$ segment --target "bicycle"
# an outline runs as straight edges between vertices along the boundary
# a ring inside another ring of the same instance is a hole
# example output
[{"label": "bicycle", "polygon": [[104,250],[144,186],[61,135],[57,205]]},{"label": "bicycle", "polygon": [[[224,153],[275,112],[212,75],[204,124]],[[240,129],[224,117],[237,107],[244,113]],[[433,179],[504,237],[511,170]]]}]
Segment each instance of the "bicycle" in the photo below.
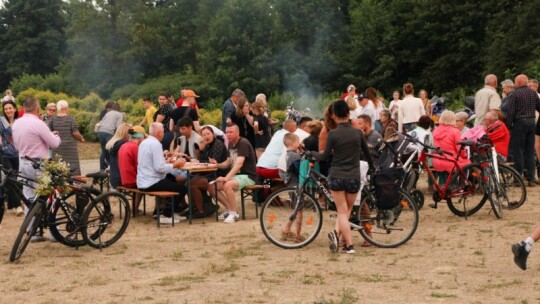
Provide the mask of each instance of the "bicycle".
[{"label": "bicycle", "polygon": [[[274,244],[285,249],[294,249],[301,248],[311,243],[319,235],[322,225],[322,210],[318,202],[309,191],[308,186],[312,182],[318,187],[329,202],[334,203],[334,199],[324,184],[326,177],[314,170],[315,160],[309,156],[309,152],[302,152],[302,161],[307,160],[309,164],[307,173],[301,184],[296,187],[287,187],[270,194],[261,207],[260,222],[264,235]],[[378,247],[389,248],[400,246],[409,240],[415,233],[419,219],[418,208],[412,197],[402,189],[399,190],[400,202],[395,208],[387,210],[378,208],[373,186],[363,188],[360,210],[350,223],[351,229],[357,230],[366,241]],[[291,232],[296,227],[296,233]]]},{"label": "bicycle", "polygon": [[[487,136],[483,136],[478,142],[475,148],[476,152],[473,158],[475,162],[464,167],[463,171],[469,171],[473,177],[472,181],[478,184],[479,188],[486,194],[495,207],[493,210],[497,218],[502,218],[503,209],[515,209],[520,207],[525,202],[527,194],[525,185],[519,174],[516,170],[507,165],[499,163],[495,149],[491,141]],[[475,213],[482,208],[484,204],[482,202],[470,210],[471,214]],[[475,176],[476,173],[480,172],[480,176]]]},{"label": "bicycle", "polygon": [[[468,166],[460,167],[458,163],[458,159],[466,147],[474,145],[473,141],[464,141],[456,143],[461,146],[455,158],[452,158],[453,154],[438,147],[432,147],[416,139],[414,134],[403,134],[412,142],[422,147],[422,150],[418,158],[418,162],[422,165],[423,170],[427,172],[433,183],[435,190],[433,194],[434,205],[431,207],[437,209],[438,203],[446,199],[447,205],[451,212],[458,216],[466,218],[479,210],[469,210],[467,206],[469,197],[474,196],[476,193],[474,185],[470,178],[472,174],[471,170],[464,170]],[[439,159],[453,164],[451,172],[441,188],[428,163],[428,158],[435,159]],[[475,204],[475,208],[484,204],[488,197],[484,194],[481,199],[479,204]],[[430,150],[434,151],[431,153],[427,152]]]},{"label": "bicycle", "polygon": [[[93,247],[102,248],[110,245],[121,237],[128,225],[130,216],[129,205],[126,198],[118,193],[103,193],[95,197],[97,190],[76,186],[85,182],[71,177],[67,180],[70,191],[66,194],[62,194],[58,188],[51,189],[52,193],[47,196],[38,196],[32,201],[26,199],[17,184],[32,187],[35,180],[24,177],[13,171],[8,171],[2,168],[2,172],[7,175],[0,185],[0,187],[12,187],[21,199],[29,209],[24,221],[20,228],[19,233],[11,250],[10,257],[11,262],[18,260],[26,248],[31,239],[39,231],[42,236],[44,227],[49,228],[52,236],[62,244],[72,247],[78,247],[88,244]],[[111,199],[105,200],[110,194],[118,198],[120,213],[124,212],[125,215],[119,229],[115,233],[111,240],[104,242],[102,236],[106,229],[113,225],[112,207]],[[101,214],[100,229],[96,230],[89,234],[88,227],[92,227],[91,222],[91,210],[102,209],[108,211]],[[37,161],[31,160],[35,169],[40,168],[41,164]],[[60,178],[53,175],[51,179]]]}]

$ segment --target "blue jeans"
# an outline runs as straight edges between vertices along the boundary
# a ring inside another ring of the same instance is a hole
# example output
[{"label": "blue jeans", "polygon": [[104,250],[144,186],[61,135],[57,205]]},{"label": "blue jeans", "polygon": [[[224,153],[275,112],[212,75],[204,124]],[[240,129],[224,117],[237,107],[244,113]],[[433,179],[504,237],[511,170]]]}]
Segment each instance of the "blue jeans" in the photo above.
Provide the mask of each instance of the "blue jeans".
[{"label": "blue jeans", "polygon": [[534,147],[535,141],[535,118],[523,118],[515,121],[510,132],[510,147],[512,147],[512,155],[514,163],[514,167],[519,174],[523,176],[524,170],[527,180],[533,180],[535,176],[535,151]]},{"label": "blue jeans", "polygon": [[108,152],[105,147],[107,143],[113,136],[114,135],[109,133],[103,132],[98,132],[98,138],[101,146],[100,163],[100,170],[105,170],[108,166],[109,156]]}]

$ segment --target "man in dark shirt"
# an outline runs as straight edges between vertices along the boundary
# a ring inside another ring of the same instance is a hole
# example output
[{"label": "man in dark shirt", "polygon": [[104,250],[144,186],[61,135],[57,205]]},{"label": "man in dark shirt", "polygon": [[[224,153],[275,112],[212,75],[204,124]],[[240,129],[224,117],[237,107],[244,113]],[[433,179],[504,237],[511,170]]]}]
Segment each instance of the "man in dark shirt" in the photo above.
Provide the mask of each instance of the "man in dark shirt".
[{"label": "man in dark shirt", "polygon": [[[247,139],[240,137],[238,125],[232,124],[226,127],[226,135],[229,142],[229,157],[225,162],[217,164],[219,169],[225,169],[233,165],[227,176],[217,178],[218,188],[217,197],[213,184],[208,189],[210,194],[216,196],[224,206],[226,210],[220,217],[226,223],[233,223],[239,220],[239,215],[237,211],[236,196],[235,192],[244,188],[255,184],[256,170],[256,157],[253,148]],[[211,160],[210,163],[216,163],[215,160]]]},{"label": "man in dark shirt", "polygon": [[222,110],[222,118],[221,129],[225,131],[227,124],[227,123],[231,121],[231,116],[235,113],[236,109],[236,106],[240,97],[245,97],[245,93],[241,90],[239,89],[235,89],[232,93],[230,98],[225,101]]},{"label": "man in dark shirt", "polygon": [[173,119],[175,127],[176,126],[180,118],[185,117],[190,117],[193,122],[194,130],[198,133],[200,132],[200,128],[199,117],[197,111],[191,107],[196,103],[195,98],[198,97],[193,90],[183,90],[183,101],[180,107],[178,107],[172,111],[171,115],[171,119]]},{"label": "man in dark shirt", "polygon": [[535,111],[540,111],[540,99],[536,93],[527,86],[528,80],[526,75],[522,74],[515,77],[515,89],[508,96],[508,110],[506,122],[510,130],[510,145],[512,149],[514,164],[514,168],[521,174],[526,170],[525,174],[531,188],[536,183],[534,170],[535,168],[535,134],[540,135],[538,126],[535,131]]}]

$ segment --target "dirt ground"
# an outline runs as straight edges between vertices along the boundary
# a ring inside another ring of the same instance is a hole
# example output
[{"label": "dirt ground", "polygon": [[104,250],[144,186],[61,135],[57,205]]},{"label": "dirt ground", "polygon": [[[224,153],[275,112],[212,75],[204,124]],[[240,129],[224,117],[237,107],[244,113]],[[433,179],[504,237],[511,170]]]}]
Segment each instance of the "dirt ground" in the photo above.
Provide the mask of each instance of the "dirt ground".
[{"label": "dirt ground", "polygon": [[[280,249],[266,240],[254,215],[254,209],[248,209],[248,219],[231,225],[216,223],[214,219],[195,220],[193,226],[184,221],[174,227],[164,226],[159,230],[150,215],[132,219],[127,231],[119,242],[102,251],[86,247],[75,249],[51,242],[30,244],[18,263],[8,263],[8,256],[22,219],[7,213],[0,229],[0,303],[270,303],[540,303],[540,254],[534,246],[529,261],[529,269],[523,272],[514,265],[510,245],[526,237],[540,219],[539,187],[529,189],[527,202],[519,209],[505,212],[503,220],[497,220],[487,207],[467,220],[454,216],[443,203],[435,210],[426,206],[420,211],[421,219],[416,235],[407,244],[395,249],[364,248],[359,246],[362,240],[359,234],[354,235],[356,255],[333,254],[329,252],[326,234],[334,223],[330,212],[325,213],[323,230],[317,239],[305,248],[297,250]],[[95,161],[83,161],[83,172],[88,172],[97,166]]]}]

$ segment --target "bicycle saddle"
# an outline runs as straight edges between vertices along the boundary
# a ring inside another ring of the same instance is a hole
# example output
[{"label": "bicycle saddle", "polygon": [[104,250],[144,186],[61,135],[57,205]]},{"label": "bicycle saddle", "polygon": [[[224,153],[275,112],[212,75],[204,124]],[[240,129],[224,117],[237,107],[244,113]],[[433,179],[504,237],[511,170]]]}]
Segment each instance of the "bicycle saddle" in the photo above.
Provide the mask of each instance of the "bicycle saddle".
[{"label": "bicycle saddle", "polygon": [[474,141],[470,140],[467,140],[463,141],[456,143],[463,146],[472,146],[476,143]]}]

